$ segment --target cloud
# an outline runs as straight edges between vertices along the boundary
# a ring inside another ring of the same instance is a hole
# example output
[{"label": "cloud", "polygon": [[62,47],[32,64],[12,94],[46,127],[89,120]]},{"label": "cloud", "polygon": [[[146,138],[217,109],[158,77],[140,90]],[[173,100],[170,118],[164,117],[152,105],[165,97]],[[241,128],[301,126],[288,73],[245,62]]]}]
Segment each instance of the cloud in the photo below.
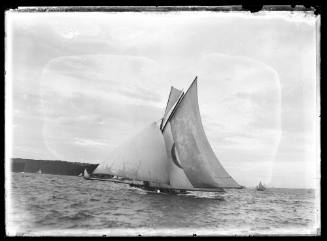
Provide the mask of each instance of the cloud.
[{"label": "cloud", "polygon": [[[264,64],[250,59],[237,56],[228,56],[221,54],[212,54],[203,57],[198,68],[200,82],[203,78],[204,85],[199,85],[199,100],[201,113],[204,117],[202,122],[206,123],[206,119],[210,119],[217,123],[222,132],[228,132],[230,136],[233,135],[237,136],[241,133],[246,133],[250,132],[255,133],[258,128],[263,131],[273,129],[279,130],[280,126],[280,93],[279,80],[275,70]],[[257,139],[262,139],[258,134]]]},{"label": "cloud", "polygon": [[69,95],[74,92],[79,92],[102,96],[109,98],[123,97],[126,99],[130,99],[132,103],[139,101],[138,103],[148,103],[148,101],[157,102],[163,99],[158,93],[154,87],[156,85],[161,85],[163,84],[155,80],[155,76],[159,73],[155,71],[158,69],[158,64],[151,59],[134,56],[129,56],[123,55],[119,56],[115,55],[88,55],[86,56],[72,56],[53,59],[47,64],[42,77],[42,91],[49,89]]},{"label": "cloud", "polygon": [[106,142],[102,142],[93,140],[87,139],[74,138],[74,143],[78,145],[87,146],[94,146],[92,145],[100,146],[98,145],[103,146],[107,146],[107,143]]}]

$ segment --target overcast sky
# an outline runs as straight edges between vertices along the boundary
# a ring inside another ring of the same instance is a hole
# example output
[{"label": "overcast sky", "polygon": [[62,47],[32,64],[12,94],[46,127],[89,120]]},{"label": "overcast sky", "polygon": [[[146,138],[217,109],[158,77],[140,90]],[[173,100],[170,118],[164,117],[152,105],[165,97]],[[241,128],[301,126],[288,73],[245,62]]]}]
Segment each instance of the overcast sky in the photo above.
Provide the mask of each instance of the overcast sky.
[{"label": "overcast sky", "polygon": [[6,83],[12,103],[7,109],[12,115],[12,125],[8,134],[12,135],[12,157],[75,161],[95,163],[110,158],[110,152],[123,141],[129,138],[146,126],[162,117],[171,86],[186,90],[194,78],[198,76],[199,105],[204,128],[210,143],[221,163],[237,182],[246,186],[254,186],[260,181],[276,187],[314,187],[316,179],[316,138],[315,134],[316,104],[316,18],[309,14],[263,14],[203,12],[139,13],[11,13],[6,15],[7,73]]}]

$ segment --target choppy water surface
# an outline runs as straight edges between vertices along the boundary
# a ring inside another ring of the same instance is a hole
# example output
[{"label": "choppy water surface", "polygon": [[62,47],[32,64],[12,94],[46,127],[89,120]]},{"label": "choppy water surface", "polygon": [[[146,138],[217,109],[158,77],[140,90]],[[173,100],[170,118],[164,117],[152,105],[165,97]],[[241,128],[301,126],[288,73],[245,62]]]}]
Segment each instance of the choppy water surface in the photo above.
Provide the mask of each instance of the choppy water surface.
[{"label": "choppy water surface", "polygon": [[[217,234],[229,234],[290,233],[294,234],[314,232],[314,226],[316,222],[315,199],[314,190],[285,189],[271,189],[261,192],[252,189],[228,190],[222,194],[210,193],[198,195],[194,194],[180,195],[152,193],[123,184],[86,180],[80,177],[25,173],[12,173],[11,203],[12,208],[7,210],[8,226],[18,234],[31,235],[40,235],[44,231],[57,230],[49,235],[59,235],[68,234],[82,235],[90,232],[94,235],[102,235],[118,228],[124,230],[134,229],[147,230],[166,230],[183,234],[201,233],[205,234],[211,231]],[[74,229],[79,231],[74,233]]]}]

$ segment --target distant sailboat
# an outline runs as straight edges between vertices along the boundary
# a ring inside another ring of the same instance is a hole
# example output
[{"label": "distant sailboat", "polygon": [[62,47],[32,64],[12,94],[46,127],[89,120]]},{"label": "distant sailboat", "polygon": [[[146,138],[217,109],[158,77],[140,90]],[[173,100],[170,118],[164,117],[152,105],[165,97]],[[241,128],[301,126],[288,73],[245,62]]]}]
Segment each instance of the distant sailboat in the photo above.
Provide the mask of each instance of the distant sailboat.
[{"label": "distant sailboat", "polygon": [[40,168],[37,172],[38,174],[42,174],[42,172]]},{"label": "distant sailboat", "polygon": [[90,177],[89,172],[88,174],[87,169],[84,170],[84,175],[82,176],[86,179],[89,179]]},{"label": "distant sailboat", "polygon": [[121,145],[116,148],[111,154],[109,160],[104,161],[96,168],[92,174],[110,174],[129,178],[134,180],[143,181],[143,185],[132,185],[156,191],[171,192],[200,191],[211,192],[223,192],[225,188],[242,188],[227,172],[223,167],[215,155],[210,145],[206,136],[202,125],[198,102],[197,91],[197,77],[186,92],[186,93],[173,87],[171,89],[165,112],[160,124],[155,122]]},{"label": "distant sailboat", "polygon": [[266,188],[262,185],[261,180],[259,184],[256,188],[258,191],[264,191]]}]

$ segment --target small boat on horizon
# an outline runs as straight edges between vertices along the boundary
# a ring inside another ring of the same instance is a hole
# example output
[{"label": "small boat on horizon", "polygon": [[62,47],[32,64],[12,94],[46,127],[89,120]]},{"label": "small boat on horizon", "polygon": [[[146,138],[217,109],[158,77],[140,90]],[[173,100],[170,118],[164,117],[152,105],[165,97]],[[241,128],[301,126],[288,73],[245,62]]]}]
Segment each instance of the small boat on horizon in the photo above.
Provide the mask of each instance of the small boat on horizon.
[{"label": "small boat on horizon", "polygon": [[84,175],[82,176],[86,179],[89,179],[90,177],[89,172],[88,174],[87,169],[84,170]]},{"label": "small boat on horizon", "polygon": [[42,172],[40,168],[37,172],[38,174],[42,174]]},{"label": "small boat on horizon", "polygon": [[259,184],[256,188],[258,191],[264,191],[266,189],[261,182],[261,180]]}]

